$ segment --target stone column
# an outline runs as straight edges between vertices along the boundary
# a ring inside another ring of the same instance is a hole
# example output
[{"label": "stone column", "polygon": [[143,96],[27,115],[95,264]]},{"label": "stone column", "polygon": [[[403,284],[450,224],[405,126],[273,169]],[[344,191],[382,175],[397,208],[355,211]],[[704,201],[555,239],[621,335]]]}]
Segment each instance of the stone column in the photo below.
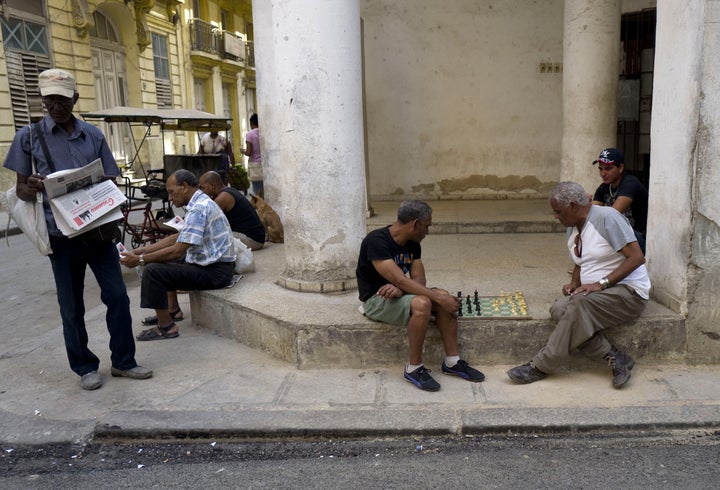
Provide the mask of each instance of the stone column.
[{"label": "stone column", "polygon": [[563,98],[563,125],[561,166],[560,179],[579,182],[591,194],[601,182],[597,170],[591,164],[603,148],[616,146],[617,132],[617,88],[618,84],[621,14],[621,0],[565,0],[564,5]]},{"label": "stone column", "polygon": [[359,246],[365,232],[364,162],[362,112],[360,13],[358,0],[329,1],[305,0],[270,2],[255,0],[253,4],[256,34],[261,28],[269,30],[256,37],[256,47],[259,117],[265,186],[268,198],[274,207],[275,185],[279,184],[282,192],[281,209],[285,232],[285,268],[280,277],[280,284],[288,288],[302,291],[329,292],[356,288],[355,270]]},{"label": "stone column", "polygon": [[657,4],[657,29],[651,136],[651,161],[648,227],[648,268],[653,286],[653,298],[685,316],[687,335],[687,358],[693,362],[718,362],[720,358],[720,203],[716,191],[720,185],[720,95],[717,90],[720,73],[720,61],[716,53],[720,38],[720,3],[714,0],[689,0],[682,2],[659,0]]}]

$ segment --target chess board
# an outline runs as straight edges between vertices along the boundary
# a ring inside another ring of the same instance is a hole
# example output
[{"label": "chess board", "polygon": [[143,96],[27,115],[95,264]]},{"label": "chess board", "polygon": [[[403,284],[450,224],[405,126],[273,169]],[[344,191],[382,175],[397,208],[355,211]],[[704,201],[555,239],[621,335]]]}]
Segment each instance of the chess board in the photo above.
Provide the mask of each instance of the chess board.
[{"label": "chess board", "polygon": [[458,319],[467,318],[523,319],[531,319],[527,307],[523,294],[519,291],[511,292],[501,292],[501,294],[496,296],[480,296],[476,290],[471,294],[464,293],[459,290],[457,296],[461,301],[461,307],[458,312]]}]

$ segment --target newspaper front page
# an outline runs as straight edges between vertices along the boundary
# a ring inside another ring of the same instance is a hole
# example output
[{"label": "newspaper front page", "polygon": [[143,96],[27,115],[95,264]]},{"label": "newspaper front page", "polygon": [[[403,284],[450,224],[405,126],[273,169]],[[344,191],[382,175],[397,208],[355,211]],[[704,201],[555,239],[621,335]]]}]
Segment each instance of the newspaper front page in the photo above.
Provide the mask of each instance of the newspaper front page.
[{"label": "newspaper front page", "polygon": [[44,185],[48,196],[52,212],[59,230],[66,236],[72,237],[109,222],[122,219],[120,205],[125,202],[127,198],[112,180],[102,180],[104,173],[101,160],[97,159],[90,164],[80,168],[55,172],[48,175],[44,181]]}]

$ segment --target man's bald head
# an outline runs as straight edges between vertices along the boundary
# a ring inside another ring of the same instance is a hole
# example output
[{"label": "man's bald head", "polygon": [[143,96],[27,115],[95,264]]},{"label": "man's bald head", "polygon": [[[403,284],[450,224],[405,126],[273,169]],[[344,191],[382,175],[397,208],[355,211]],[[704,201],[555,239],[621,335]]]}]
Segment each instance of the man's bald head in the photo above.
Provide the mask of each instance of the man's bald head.
[{"label": "man's bald head", "polygon": [[225,186],[220,175],[214,171],[209,171],[201,175],[199,182],[199,188],[206,194],[213,199],[218,195],[218,194]]}]

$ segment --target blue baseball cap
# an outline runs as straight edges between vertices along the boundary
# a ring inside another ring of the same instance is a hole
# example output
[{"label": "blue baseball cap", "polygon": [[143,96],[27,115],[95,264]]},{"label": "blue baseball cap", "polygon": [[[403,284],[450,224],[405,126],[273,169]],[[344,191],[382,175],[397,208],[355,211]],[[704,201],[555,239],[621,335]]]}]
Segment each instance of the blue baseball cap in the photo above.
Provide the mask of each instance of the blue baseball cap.
[{"label": "blue baseball cap", "polygon": [[604,166],[616,166],[620,164],[624,164],[624,157],[623,153],[619,150],[615,148],[605,148],[600,154],[597,160],[594,161],[593,164],[598,164]]}]

